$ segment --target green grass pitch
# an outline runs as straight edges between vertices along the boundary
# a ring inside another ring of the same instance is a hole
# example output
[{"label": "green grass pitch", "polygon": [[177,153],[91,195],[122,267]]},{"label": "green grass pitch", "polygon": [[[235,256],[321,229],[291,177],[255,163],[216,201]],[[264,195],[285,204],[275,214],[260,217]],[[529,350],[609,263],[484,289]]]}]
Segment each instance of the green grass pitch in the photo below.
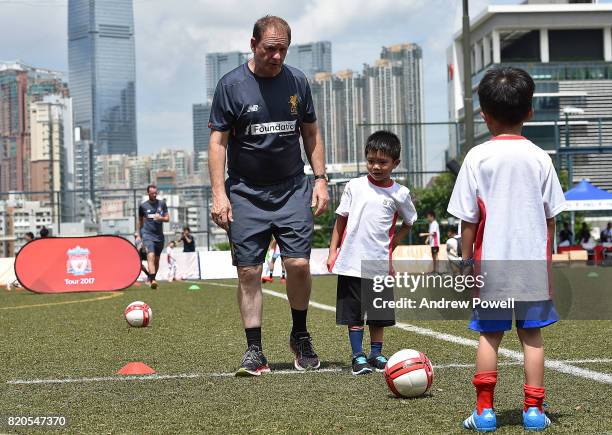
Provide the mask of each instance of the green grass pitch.
[{"label": "green grass pitch", "polygon": [[[7,416],[66,416],[69,425],[62,430],[74,433],[459,433],[462,421],[475,405],[472,381],[475,348],[396,328],[387,329],[384,352],[388,355],[404,347],[424,351],[436,367],[432,393],[417,399],[395,399],[389,392],[381,373],[356,377],[349,373],[350,351],[345,328],[336,326],[334,313],[311,306],[308,324],[325,372],[291,373],[292,357],[288,350],[290,315],[287,301],[271,295],[264,296],[263,346],[274,372],[257,378],[235,378],[227,375],[237,369],[246,345],[236,303],[235,280],[199,282],[200,290],[187,290],[191,283],[162,283],[157,291],[139,285],[118,293],[39,295],[23,291],[0,291],[0,433],[37,433],[49,429],[7,426]],[[546,433],[612,433],[612,384],[547,368],[546,377],[548,412],[554,424]],[[612,373],[612,321],[564,321],[544,329],[547,360],[562,360],[574,366],[611,377]],[[520,433],[523,377],[520,363],[501,356],[498,385],[495,394],[499,433]],[[123,318],[123,309],[134,300],[144,300],[153,308],[153,321],[149,328],[130,328]],[[474,340],[478,336],[467,329],[464,321],[417,321],[410,324]],[[160,377],[126,381],[114,372],[130,361],[142,361],[155,369]],[[335,277],[314,277],[312,301],[335,306]],[[501,346],[518,351],[519,345],[514,332],[507,335]],[[600,273],[596,285],[607,287],[612,298],[610,274]],[[285,288],[277,282],[264,287],[282,293]],[[14,383],[37,380],[41,383]]]}]

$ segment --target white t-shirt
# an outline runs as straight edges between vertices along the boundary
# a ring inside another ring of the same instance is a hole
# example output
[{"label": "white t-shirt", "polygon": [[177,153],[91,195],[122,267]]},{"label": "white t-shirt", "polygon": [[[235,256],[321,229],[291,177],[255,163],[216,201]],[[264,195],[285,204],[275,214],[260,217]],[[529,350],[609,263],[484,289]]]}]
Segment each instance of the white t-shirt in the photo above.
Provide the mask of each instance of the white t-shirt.
[{"label": "white t-shirt", "polygon": [[[375,274],[385,274],[389,272],[390,247],[398,216],[402,216],[403,222],[412,224],[416,220],[417,214],[411,199],[409,189],[395,182],[389,187],[382,187],[375,184],[366,176],[350,180],[346,186],[336,213],[342,216],[348,216],[347,224],[342,239],[339,253],[332,268],[333,273],[347,276],[372,278]],[[362,271],[362,260],[369,260],[366,269]]]},{"label": "white t-shirt", "polygon": [[[448,207],[449,213],[465,221],[479,224],[474,249],[474,259],[479,260],[507,260],[502,262],[487,262],[487,267],[492,268],[488,281],[500,288],[532,292],[526,300],[543,300],[541,291],[549,291],[546,269],[546,262],[552,241],[548,240],[546,219],[552,218],[565,209],[565,198],[550,156],[544,151],[522,136],[500,136],[475,147],[467,153],[456,181]],[[517,262],[508,260],[530,260]]]},{"label": "white t-shirt", "polygon": [[437,221],[433,220],[429,225],[429,231],[428,229],[429,235],[428,239],[429,241],[429,245],[432,247],[439,247],[440,233],[439,225]]},{"label": "white t-shirt", "polygon": [[447,256],[449,260],[456,261],[461,259],[458,254],[459,248],[459,236],[456,236],[449,238],[446,243]]},{"label": "white t-shirt", "polygon": [[173,250],[169,245],[166,250],[166,252],[168,256],[168,263],[170,264],[175,262],[175,260]]}]

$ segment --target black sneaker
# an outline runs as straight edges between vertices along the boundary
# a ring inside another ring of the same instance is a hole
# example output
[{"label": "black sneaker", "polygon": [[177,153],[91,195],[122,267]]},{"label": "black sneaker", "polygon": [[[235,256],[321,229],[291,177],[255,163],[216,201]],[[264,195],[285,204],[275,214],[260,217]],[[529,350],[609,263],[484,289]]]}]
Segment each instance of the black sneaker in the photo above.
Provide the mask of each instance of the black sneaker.
[{"label": "black sneaker", "polygon": [[378,372],[383,372],[385,368],[387,362],[387,358],[384,355],[380,354],[376,356],[367,358],[367,361],[371,368]]},{"label": "black sneaker", "polygon": [[372,369],[369,364],[364,353],[359,353],[361,354],[354,355],[352,359],[352,375],[359,375],[368,374],[372,373]]},{"label": "black sneaker", "polygon": [[295,355],[294,362],[294,366],[296,370],[301,371],[312,369],[318,369],[320,366],[320,361],[314,349],[310,335],[307,333],[301,333],[296,336],[290,333],[290,339],[289,343],[290,349]]},{"label": "black sneaker", "polygon": [[263,353],[257,345],[251,345],[247,350],[243,357],[241,365],[235,375],[238,377],[259,376],[261,373],[270,372],[270,369],[267,363],[267,360]]}]

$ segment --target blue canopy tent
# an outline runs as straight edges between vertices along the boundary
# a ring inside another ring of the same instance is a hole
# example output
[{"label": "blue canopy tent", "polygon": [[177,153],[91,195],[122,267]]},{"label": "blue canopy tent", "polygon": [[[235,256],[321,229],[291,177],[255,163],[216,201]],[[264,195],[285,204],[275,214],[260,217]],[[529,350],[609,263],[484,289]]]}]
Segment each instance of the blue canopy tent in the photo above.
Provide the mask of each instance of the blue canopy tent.
[{"label": "blue canopy tent", "polygon": [[[589,211],[612,210],[612,193],[594,186],[587,179],[583,179],[564,194],[567,205],[565,211],[571,212],[570,224],[573,231],[575,224],[575,211]],[[555,234],[555,253],[556,251],[556,236]]]},{"label": "blue canopy tent", "polygon": [[567,206],[566,211],[587,211],[608,210],[612,210],[612,193],[599,188],[591,184],[585,179],[583,179],[571,189],[564,194],[567,202]]}]

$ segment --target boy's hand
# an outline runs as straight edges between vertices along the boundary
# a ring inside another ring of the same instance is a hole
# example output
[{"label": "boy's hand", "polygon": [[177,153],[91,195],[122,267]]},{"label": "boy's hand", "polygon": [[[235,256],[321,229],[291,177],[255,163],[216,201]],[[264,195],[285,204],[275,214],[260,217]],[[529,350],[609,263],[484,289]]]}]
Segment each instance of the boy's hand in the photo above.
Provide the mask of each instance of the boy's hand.
[{"label": "boy's hand", "polygon": [[327,259],[327,264],[326,262],[328,272],[332,273],[332,269],[338,255],[338,251],[336,251],[332,252],[331,249]]}]

